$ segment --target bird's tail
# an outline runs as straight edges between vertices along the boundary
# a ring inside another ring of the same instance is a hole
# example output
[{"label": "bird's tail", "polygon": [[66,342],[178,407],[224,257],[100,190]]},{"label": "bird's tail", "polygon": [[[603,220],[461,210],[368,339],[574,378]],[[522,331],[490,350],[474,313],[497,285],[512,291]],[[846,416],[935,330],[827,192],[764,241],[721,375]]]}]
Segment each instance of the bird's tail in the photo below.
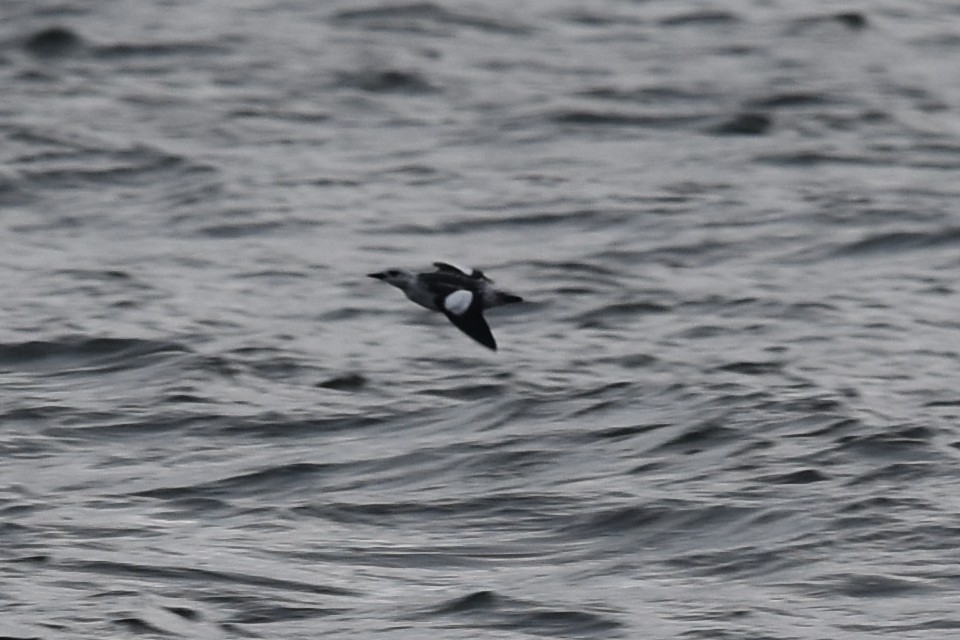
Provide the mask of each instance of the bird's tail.
[{"label": "bird's tail", "polygon": [[497,291],[495,295],[494,304],[491,306],[498,306],[515,303],[523,302],[523,299],[519,296],[501,291]]}]

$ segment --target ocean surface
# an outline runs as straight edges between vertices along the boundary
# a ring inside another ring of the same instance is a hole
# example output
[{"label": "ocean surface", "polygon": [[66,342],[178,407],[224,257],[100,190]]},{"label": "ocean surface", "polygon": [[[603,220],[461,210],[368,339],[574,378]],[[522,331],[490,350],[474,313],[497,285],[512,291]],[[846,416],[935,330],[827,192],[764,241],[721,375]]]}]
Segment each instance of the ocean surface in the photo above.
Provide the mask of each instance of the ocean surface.
[{"label": "ocean surface", "polygon": [[[960,5],[949,1],[791,2],[784,0],[522,2],[233,0],[2,0],[0,15],[0,638],[58,640],[120,638],[523,638],[742,640],[950,639],[960,636]],[[487,313],[501,349],[493,353],[366,273],[446,259],[478,268],[527,302]]]}]

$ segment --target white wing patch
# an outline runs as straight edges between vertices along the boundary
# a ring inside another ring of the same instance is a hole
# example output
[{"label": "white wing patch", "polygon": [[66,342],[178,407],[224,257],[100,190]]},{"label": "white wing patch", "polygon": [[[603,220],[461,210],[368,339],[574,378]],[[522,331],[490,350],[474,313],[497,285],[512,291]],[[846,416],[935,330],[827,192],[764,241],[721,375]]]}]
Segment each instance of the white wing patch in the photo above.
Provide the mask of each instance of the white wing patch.
[{"label": "white wing patch", "polygon": [[461,317],[470,307],[473,301],[474,294],[467,290],[457,290],[445,297],[443,303],[444,307],[448,312]]}]

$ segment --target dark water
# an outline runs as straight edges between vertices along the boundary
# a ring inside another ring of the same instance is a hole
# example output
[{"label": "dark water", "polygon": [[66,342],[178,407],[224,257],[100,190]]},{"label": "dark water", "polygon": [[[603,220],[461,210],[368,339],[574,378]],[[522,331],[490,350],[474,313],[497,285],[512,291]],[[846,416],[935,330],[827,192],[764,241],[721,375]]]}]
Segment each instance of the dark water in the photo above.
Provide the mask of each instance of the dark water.
[{"label": "dark water", "polygon": [[[960,629],[960,366],[957,276],[960,265],[960,12],[953,2],[717,2],[325,3],[291,0],[68,3],[6,0],[0,7],[0,274],[0,636],[11,638],[713,638],[764,639],[953,638]],[[364,273],[394,266],[421,266],[441,257],[479,267],[530,302],[488,314],[502,349],[494,355]]]}]

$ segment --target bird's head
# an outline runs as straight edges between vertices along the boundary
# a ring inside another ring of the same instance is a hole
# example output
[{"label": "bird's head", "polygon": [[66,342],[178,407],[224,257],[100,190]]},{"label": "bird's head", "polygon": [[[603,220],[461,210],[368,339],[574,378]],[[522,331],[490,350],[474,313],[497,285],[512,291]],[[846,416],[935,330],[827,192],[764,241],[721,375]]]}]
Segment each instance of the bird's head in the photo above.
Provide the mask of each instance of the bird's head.
[{"label": "bird's head", "polygon": [[412,283],[416,276],[413,272],[406,269],[397,268],[380,272],[367,274],[369,277],[381,280],[402,290],[406,291],[407,287]]}]

